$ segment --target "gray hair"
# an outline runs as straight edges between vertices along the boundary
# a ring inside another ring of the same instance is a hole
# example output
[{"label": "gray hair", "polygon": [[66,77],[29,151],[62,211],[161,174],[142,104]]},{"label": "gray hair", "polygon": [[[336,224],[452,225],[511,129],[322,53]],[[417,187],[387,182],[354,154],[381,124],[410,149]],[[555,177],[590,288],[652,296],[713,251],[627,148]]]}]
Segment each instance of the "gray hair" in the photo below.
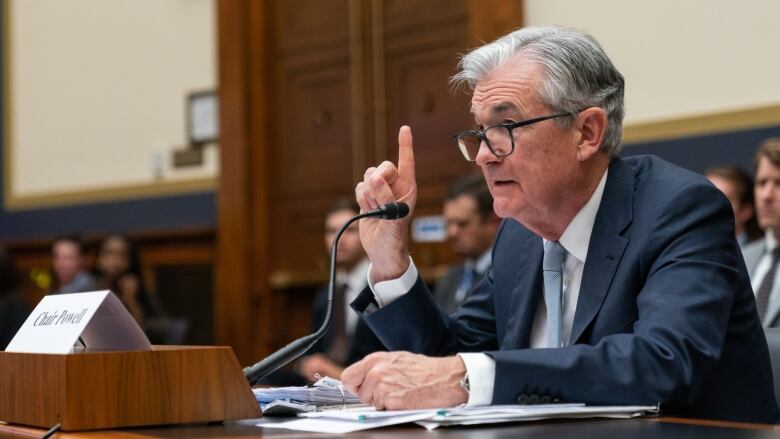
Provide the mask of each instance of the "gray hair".
[{"label": "gray hair", "polygon": [[[460,71],[450,79],[454,86],[465,84],[472,88],[491,71],[515,56],[520,54],[541,66],[545,74],[539,95],[540,99],[554,111],[575,113],[589,107],[600,107],[606,111],[608,124],[601,150],[612,158],[621,151],[624,88],[624,80],[593,36],[573,29],[555,26],[521,28],[493,42],[473,50],[462,57],[459,64]],[[565,128],[571,125],[571,118],[556,119],[560,127]]]}]

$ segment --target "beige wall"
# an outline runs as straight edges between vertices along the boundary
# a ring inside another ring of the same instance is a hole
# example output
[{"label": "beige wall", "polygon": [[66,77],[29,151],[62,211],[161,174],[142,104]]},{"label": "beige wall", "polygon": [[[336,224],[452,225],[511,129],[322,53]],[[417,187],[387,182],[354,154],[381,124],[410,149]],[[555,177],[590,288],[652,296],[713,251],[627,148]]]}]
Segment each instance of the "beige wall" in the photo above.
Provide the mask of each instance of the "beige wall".
[{"label": "beige wall", "polygon": [[215,149],[209,149],[205,166],[183,171],[172,169],[170,152],[186,144],[184,102],[188,92],[216,88],[215,6],[212,0],[8,0],[6,54],[8,129],[5,148],[10,157],[5,193],[13,199],[135,187],[153,188],[169,183],[214,178],[217,169]]},{"label": "beige wall", "polygon": [[[215,0],[8,0],[6,58],[8,126],[6,142],[6,202],[42,197],[55,205],[57,199],[78,200],[78,194],[91,191],[129,193],[126,188],[156,188],[171,183],[208,180],[217,174],[217,156],[211,147],[203,167],[176,171],[171,165],[171,152],[185,143],[184,98],[188,92],[216,87]],[[780,38],[780,2],[769,0],[738,2],[722,0],[658,0],[650,2],[614,0],[524,0],[526,24],[563,24],[586,30],[599,40],[627,80],[627,125],[780,104],[780,86],[774,73],[780,71],[780,57],[775,55]]]},{"label": "beige wall", "polygon": [[665,0],[643,1],[608,0],[524,0],[526,24],[557,24],[571,26],[587,31],[597,38],[626,79],[626,123],[632,124],[780,104],[780,58],[777,53],[780,42],[780,2],[772,0]]}]

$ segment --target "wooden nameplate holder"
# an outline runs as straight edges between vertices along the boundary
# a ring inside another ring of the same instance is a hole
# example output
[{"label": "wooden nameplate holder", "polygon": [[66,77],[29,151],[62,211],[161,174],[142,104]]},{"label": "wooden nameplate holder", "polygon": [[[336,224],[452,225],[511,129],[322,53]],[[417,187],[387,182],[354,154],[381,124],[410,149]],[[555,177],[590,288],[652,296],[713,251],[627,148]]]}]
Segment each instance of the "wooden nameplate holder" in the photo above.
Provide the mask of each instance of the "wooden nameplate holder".
[{"label": "wooden nameplate holder", "polygon": [[260,408],[230,347],[171,346],[156,346],[150,351],[123,351],[83,352],[64,355],[0,352],[0,420],[10,423],[46,428],[51,428],[60,422],[62,431],[90,430],[142,426],[210,422],[262,417]]}]

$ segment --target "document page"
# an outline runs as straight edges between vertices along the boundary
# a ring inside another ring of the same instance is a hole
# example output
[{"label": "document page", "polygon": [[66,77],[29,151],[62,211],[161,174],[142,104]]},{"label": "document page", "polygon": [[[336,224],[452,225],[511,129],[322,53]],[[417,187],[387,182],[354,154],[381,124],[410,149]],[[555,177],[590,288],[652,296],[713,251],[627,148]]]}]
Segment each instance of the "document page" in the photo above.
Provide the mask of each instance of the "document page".
[{"label": "document page", "polygon": [[479,407],[462,407],[418,410],[378,411],[371,408],[367,409],[362,407],[304,413],[298,414],[299,418],[284,422],[274,423],[261,423],[257,425],[266,428],[278,428],[312,432],[339,434],[413,422],[429,430],[442,426],[491,424],[509,422],[523,422],[563,418],[588,418],[592,417],[615,418],[627,418],[655,414],[659,409],[655,406],[587,406],[583,404],[551,404],[547,405],[503,405]]}]

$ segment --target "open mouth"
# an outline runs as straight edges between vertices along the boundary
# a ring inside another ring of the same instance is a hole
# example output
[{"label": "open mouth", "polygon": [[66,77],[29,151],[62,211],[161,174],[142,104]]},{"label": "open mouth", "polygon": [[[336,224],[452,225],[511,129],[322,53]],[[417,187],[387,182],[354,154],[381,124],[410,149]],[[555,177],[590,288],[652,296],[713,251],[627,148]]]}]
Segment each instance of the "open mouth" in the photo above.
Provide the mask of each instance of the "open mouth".
[{"label": "open mouth", "polygon": [[508,185],[513,183],[513,181],[509,180],[496,180],[493,182],[494,186],[499,187]]}]

